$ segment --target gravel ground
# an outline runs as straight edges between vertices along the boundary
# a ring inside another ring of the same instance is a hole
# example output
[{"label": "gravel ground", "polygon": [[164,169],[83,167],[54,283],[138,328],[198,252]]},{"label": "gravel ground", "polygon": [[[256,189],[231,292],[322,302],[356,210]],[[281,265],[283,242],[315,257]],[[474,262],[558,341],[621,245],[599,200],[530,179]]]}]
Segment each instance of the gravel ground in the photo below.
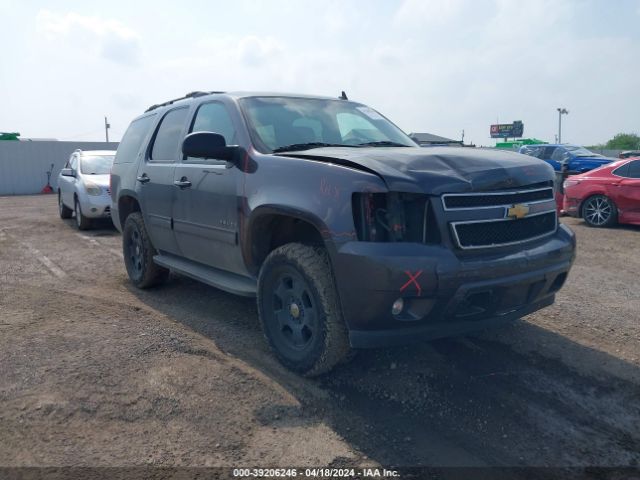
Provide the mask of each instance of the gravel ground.
[{"label": "gravel ground", "polygon": [[317,380],[301,379],[283,369],[270,354],[259,328],[254,301],[233,296],[177,275],[155,290],[139,291],[129,285],[120,254],[120,235],[107,223],[89,232],[78,232],[71,222],[58,219],[55,196],[0,197],[0,440],[0,466],[140,466],[356,466],[360,465],[499,466],[638,466],[640,462],[640,228],[591,229],[575,218],[563,220],[578,233],[578,259],[555,305],[500,330],[409,347],[361,352],[354,361]]}]

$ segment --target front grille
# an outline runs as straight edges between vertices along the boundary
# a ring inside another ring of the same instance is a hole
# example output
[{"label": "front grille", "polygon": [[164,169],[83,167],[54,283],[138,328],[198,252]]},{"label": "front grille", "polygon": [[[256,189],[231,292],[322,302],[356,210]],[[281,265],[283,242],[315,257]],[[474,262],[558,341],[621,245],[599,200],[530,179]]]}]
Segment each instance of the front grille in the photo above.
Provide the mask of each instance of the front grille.
[{"label": "front grille", "polygon": [[554,199],[553,188],[543,188],[534,190],[516,191],[488,192],[468,194],[447,194],[443,195],[444,208],[448,210],[493,207],[511,205],[519,203],[527,203]]},{"label": "front grille", "polygon": [[467,249],[484,248],[502,246],[519,243],[539,238],[554,233],[557,227],[556,211],[552,211],[519,219],[504,219],[470,222],[455,222],[451,224],[455,238],[460,248]]},{"label": "front grille", "polygon": [[106,206],[104,210],[104,213],[106,216],[110,216],[111,215],[110,206]]}]

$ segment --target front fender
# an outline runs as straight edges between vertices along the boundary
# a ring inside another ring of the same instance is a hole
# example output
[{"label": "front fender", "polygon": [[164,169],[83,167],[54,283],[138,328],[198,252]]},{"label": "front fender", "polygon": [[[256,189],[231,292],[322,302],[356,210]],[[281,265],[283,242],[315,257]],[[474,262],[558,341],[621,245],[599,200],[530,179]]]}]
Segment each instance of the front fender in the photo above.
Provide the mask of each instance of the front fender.
[{"label": "front fender", "polygon": [[250,173],[245,173],[239,186],[240,196],[240,241],[245,262],[251,259],[252,227],[261,216],[269,214],[284,215],[305,221],[313,226],[320,234],[331,257],[335,254],[338,245],[347,241],[353,240],[356,236],[352,211],[352,192],[375,191],[387,191],[384,182],[376,175],[340,165],[298,158],[289,158],[267,155],[256,155],[254,161],[256,168]]}]

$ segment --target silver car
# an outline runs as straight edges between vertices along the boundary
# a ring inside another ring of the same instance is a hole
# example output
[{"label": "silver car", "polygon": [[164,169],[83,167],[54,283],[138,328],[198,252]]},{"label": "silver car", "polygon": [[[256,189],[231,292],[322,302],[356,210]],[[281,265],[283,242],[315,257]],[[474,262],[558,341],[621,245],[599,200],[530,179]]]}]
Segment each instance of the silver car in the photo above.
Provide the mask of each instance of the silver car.
[{"label": "silver car", "polygon": [[93,219],[110,217],[111,200],[110,195],[110,172],[116,151],[88,151],[76,150],[70,157],[67,163],[60,173],[58,179],[58,199],[60,218],[69,219],[75,213],[76,224],[80,230],[85,230],[91,227]]}]

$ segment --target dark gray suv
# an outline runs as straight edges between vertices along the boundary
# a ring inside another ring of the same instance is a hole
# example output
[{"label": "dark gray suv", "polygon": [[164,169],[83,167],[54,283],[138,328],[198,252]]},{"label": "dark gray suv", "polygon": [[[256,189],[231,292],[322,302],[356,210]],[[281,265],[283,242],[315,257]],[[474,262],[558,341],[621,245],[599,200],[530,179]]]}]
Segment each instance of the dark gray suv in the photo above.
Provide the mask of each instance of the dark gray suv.
[{"label": "dark gray suv", "polygon": [[350,349],[404,343],[462,333],[504,324],[551,304],[565,281],[575,255],[574,233],[558,223],[553,188],[554,174],[550,165],[528,156],[499,151],[449,147],[419,148],[409,137],[377,111],[347,99],[280,94],[198,92],[150,108],[131,123],[118,149],[111,177],[113,222],[123,233],[124,260],[132,283],[143,289],[164,281],[171,270],[236,294],[257,297],[258,311],[266,337],[279,360],[289,368],[306,376],[326,372],[348,356]]}]

